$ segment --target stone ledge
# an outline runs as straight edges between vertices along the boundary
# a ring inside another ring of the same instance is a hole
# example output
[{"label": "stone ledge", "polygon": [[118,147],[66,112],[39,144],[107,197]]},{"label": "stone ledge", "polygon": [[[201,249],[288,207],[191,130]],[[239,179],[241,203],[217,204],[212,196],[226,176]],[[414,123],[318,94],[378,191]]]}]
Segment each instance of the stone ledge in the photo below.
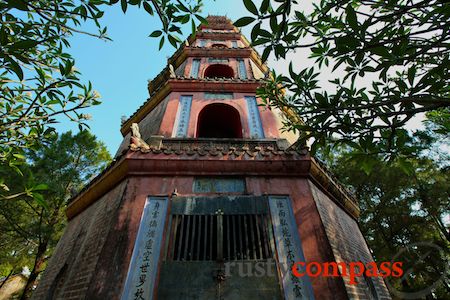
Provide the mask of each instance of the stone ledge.
[{"label": "stone ledge", "polygon": [[358,218],[360,212],[358,204],[353,195],[334,178],[330,172],[309,155],[308,150],[304,148],[296,149],[289,146],[285,139],[236,139],[164,138],[158,135],[156,144],[151,144],[149,149],[131,148],[125,151],[117,158],[74,197],[70,201],[66,212],[69,219],[75,216],[128,176],[157,176],[161,175],[170,176],[235,176],[239,175],[289,177],[309,177],[339,205],[353,217]]}]

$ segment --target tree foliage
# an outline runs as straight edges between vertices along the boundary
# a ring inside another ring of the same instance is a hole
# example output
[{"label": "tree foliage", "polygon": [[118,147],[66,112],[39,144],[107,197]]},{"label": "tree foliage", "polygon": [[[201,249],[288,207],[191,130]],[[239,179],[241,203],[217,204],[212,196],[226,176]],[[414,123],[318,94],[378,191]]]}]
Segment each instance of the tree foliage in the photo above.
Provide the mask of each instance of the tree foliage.
[{"label": "tree foliage", "polygon": [[[403,270],[409,271],[410,267],[413,271],[402,280],[388,279],[392,294],[404,293],[423,292],[422,297],[427,295],[431,299],[446,299],[450,292],[450,284],[446,279],[450,274],[445,274],[450,258],[450,244],[449,223],[445,221],[450,213],[450,175],[449,162],[441,160],[432,149],[442,136],[436,131],[442,118],[434,115],[427,121],[426,130],[407,137],[406,144],[421,148],[420,154],[405,161],[387,162],[380,157],[372,162],[373,171],[368,173],[360,169],[360,161],[354,158],[355,150],[348,147],[342,147],[337,150],[326,153],[319,150],[319,155],[329,166],[343,183],[352,190],[359,201],[361,210],[360,227],[377,261],[390,261],[405,249],[411,249],[398,260],[404,262]],[[415,244],[433,245],[430,247],[411,247]],[[428,250],[441,249],[441,253],[435,252],[430,256]],[[408,167],[405,174],[405,163]],[[421,144],[426,139],[426,145]],[[433,291],[434,297],[428,289]],[[433,288],[434,282],[438,282]],[[439,281],[440,276],[443,280]]]},{"label": "tree foliage", "polygon": [[[106,6],[118,4],[119,0],[106,1],[102,0],[79,1],[73,0],[59,1],[37,0],[30,1],[20,0],[1,0],[0,5],[0,168],[20,172],[18,166],[24,162],[24,150],[35,147],[37,141],[45,141],[53,131],[53,124],[64,117],[79,124],[80,128],[87,127],[86,121],[91,117],[81,112],[83,108],[99,104],[99,96],[90,83],[83,83],[80,79],[80,73],[75,67],[75,62],[68,50],[70,46],[70,37],[76,34],[82,34],[102,39],[109,40],[106,27],[102,27],[100,22]],[[153,32],[151,36],[160,36],[160,49],[166,39],[175,47],[180,41],[181,25],[190,22],[195,30],[194,19],[205,21],[199,14],[202,1],[140,0],[120,0],[120,6],[125,13],[129,5],[142,6],[152,17],[155,12],[161,22],[161,30]],[[9,193],[5,180],[0,178],[0,199],[10,199],[17,195]],[[88,32],[83,30],[83,23],[92,23],[99,32]]]},{"label": "tree foliage", "polygon": [[[310,56],[315,62],[312,67],[296,69],[290,64],[288,74],[277,75],[274,71],[263,88],[258,90],[258,94],[268,105],[280,108],[288,113],[287,129],[301,132],[302,143],[313,137],[313,149],[330,145],[345,144],[357,149],[361,153],[384,153],[386,158],[393,158],[400,154],[407,156],[411,154],[404,147],[406,133],[403,126],[417,114],[450,106],[449,90],[450,16],[450,5],[447,1],[431,0],[392,1],[378,0],[334,0],[314,2],[314,9],[309,14],[303,11],[301,1],[263,0],[258,8],[252,0],[243,0],[250,15],[236,21],[234,25],[241,26],[252,24],[251,38],[252,44],[263,48],[262,58],[266,61],[271,53],[278,59],[288,57],[289,53],[304,48],[309,50]],[[331,89],[318,79],[321,72],[332,73]]]},{"label": "tree foliage", "polygon": [[74,136],[70,131],[59,136],[53,135],[48,146],[42,146],[33,151],[26,151],[26,163],[20,166],[23,176],[17,173],[0,174],[7,179],[7,185],[19,191],[38,184],[42,189],[38,194],[45,206],[41,205],[26,195],[19,196],[13,201],[0,201],[0,239],[1,243],[0,252],[0,276],[6,276],[12,271],[17,274],[21,272],[24,267],[28,267],[31,273],[22,299],[26,298],[37,277],[45,268],[46,263],[62,233],[66,221],[65,210],[67,200],[103,168],[111,159],[106,147],[85,129]]}]

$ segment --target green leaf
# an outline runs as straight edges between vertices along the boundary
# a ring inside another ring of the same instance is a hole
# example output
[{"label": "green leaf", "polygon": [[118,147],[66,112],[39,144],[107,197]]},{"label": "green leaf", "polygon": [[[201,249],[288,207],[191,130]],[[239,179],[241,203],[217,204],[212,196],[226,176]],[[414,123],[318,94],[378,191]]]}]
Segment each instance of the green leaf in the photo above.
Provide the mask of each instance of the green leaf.
[{"label": "green leaf", "polygon": [[259,29],[258,34],[260,36],[265,37],[270,39],[272,38],[272,34],[268,31],[264,29]]},{"label": "green leaf", "polygon": [[48,185],[44,184],[39,184],[35,186],[31,189],[34,191],[42,190],[46,190],[48,189]]},{"label": "green leaf", "polygon": [[243,17],[239,19],[235,22],[234,21],[234,26],[238,27],[242,27],[247,25],[253,22],[254,20],[255,22],[255,18],[251,17]]},{"label": "green leaf", "polygon": [[251,40],[254,41],[257,39],[260,28],[260,23],[256,24],[252,29],[251,34]]},{"label": "green leaf", "polygon": [[20,80],[23,80],[24,77],[23,72],[19,64],[11,58],[7,56],[6,58],[9,62],[10,63],[9,67],[17,76]]},{"label": "green leaf", "polygon": [[262,13],[266,12],[269,6],[269,0],[263,0],[260,7],[260,12]]},{"label": "green leaf", "polygon": [[256,6],[255,5],[252,0],[243,0],[244,4],[248,11],[255,15],[258,15],[258,10]]},{"label": "green leaf", "polygon": [[161,36],[162,32],[163,31],[157,30],[153,31],[149,36],[150,37],[157,37]]},{"label": "green leaf", "polygon": [[190,18],[190,16],[191,15],[187,14],[181,18],[180,22],[181,24],[185,24],[189,22]]},{"label": "green leaf", "polygon": [[390,56],[389,52],[387,48],[383,46],[380,46],[376,47],[369,49],[370,52],[379,56],[387,58]]},{"label": "green leaf", "polygon": [[65,74],[68,75],[71,73],[73,65],[73,61],[69,60],[67,60],[64,69]]},{"label": "green leaf", "polygon": [[280,57],[285,58],[286,50],[283,46],[284,45],[279,44],[275,46],[275,54],[278,59]]},{"label": "green leaf", "polygon": [[0,188],[4,190],[5,191],[9,192],[10,190],[8,186],[4,183],[3,184],[3,179],[1,183],[0,181]]},{"label": "green leaf", "polygon": [[191,35],[192,37],[194,36],[196,32],[196,28],[195,24],[194,19],[191,19],[191,31],[192,31]]},{"label": "green leaf", "polygon": [[262,56],[262,60],[263,62],[267,61],[268,58],[272,49],[270,48],[272,47],[266,47],[263,52]]},{"label": "green leaf", "polygon": [[275,15],[276,16],[271,16],[270,19],[270,28],[274,34],[275,33],[278,31],[278,27],[279,27],[277,23],[277,16]]},{"label": "green leaf", "polygon": [[27,49],[35,47],[38,43],[37,41],[33,40],[24,40],[17,42],[10,46],[10,50],[21,49]]},{"label": "green leaf", "polygon": [[153,13],[153,8],[151,6],[148,2],[144,2],[143,5],[144,9],[151,15],[153,16],[154,12]]},{"label": "green leaf", "polygon": [[66,73],[65,74],[65,69],[64,65],[60,64],[59,63],[59,68],[60,74],[64,76]]},{"label": "green leaf", "polygon": [[121,7],[123,12],[126,13],[127,9],[127,0],[121,0]]},{"label": "green leaf", "polygon": [[164,44],[165,39],[163,38],[165,37],[161,37],[159,45],[159,50],[161,50]]},{"label": "green leaf", "polygon": [[195,14],[195,17],[203,24],[208,24],[208,21],[204,18],[201,16],[197,14]]},{"label": "green leaf", "polygon": [[409,68],[407,74],[408,80],[411,85],[413,85],[414,80],[416,72],[416,68],[417,67],[413,66]]},{"label": "green leaf", "polygon": [[188,13],[190,12],[188,8],[180,1],[181,2],[177,2],[180,4],[177,5],[178,9],[184,12]]},{"label": "green leaf", "polygon": [[33,192],[32,195],[33,198],[39,205],[48,210],[48,204],[45,200],[42,194]]},{"label": "green leaf", "polygon": [[356,13],[351,4],[349,4],[346,9],[346,20],[350,27],[356,31],[359,29],[358,26],[357,17]]},{"label": "green leaf", "polygon": [[24,11],[29,11],[28,6],[26,2],[26,0],[8,0],[7,2],[9,7],[15,8]]},{"label": "green leaf", "polygon": [[252,43],[252,45],[253,47],[268,43],[270,43],[270,40],[269,39],[261,38],[260,39],[254,40]]},{"label": "green leaf", "polygon": [[360,169],[364,171],[366,175],[370,175],[377,161],[374,159],[370,157],[364,157],[360,162]]},{"label": "green leaf", "polygon": [[401,170],[407,175],[412,175],[414,171],[414,167],[412,163],[405,159],[405,158],[402,157],[398,159],[397,162]]},{"label": "green leaf", "polygon": [[21,160],[25,160],[25,156],[21,154],[15,153],[14,152],[13,156]]},{"label": "green leaf", "polygon": [[177,47],[177,41],[175,37],[171,35],[168,35],[168,39],[171,45],[175,48]]}]

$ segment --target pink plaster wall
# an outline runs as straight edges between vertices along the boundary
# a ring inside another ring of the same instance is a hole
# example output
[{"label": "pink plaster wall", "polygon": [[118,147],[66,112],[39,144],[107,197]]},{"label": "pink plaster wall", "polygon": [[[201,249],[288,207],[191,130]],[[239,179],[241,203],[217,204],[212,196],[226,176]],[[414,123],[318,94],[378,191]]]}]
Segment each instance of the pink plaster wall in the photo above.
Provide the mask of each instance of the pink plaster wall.
[{"label": "pink plaster wall", "polygon": [[[220,103],[227,104],[233,107],[238,111],[240,115],[244,138],[250,138],[250,134],[249,130],[248,121],[247,105],[244,96],[255,96],[255,94],[247,93],[233,93],[235,99],[229,100],[218,100],[204,99],[204,92],[172,92],[169,96],[169,100],[166,109],[160,128],[159,134],[168,137],[172,137],[173,128],[177,114],[179,102],[181,95],[192,95],[193,97],[190,115],[188,131],[188,137],[196,137],[197,133],[198,116],[201,110],[207,105],[213,103]],[[265,137],[268,138],[278,138],[280,137],[275,114],[271,111],[260,106],[258,107]]]},{"label": "pink plaster wall", "polygon": [[[205,45],[202,47],[210,47],[214,44],[223,44],[227,46],[228,48],[232,48],[232,40],[222,40],[218,39],[212,40],[210,39],[200,38],[196,40],[195,45],[199,47],[201,46],[200,40],[204,40],[205,41]],[[240,40],[234,40],[237,42],[238,48],[243,47],[245,46],[243,42]]]},{"label": "pink plaster wall", "polygon": [[[209,60],[210,57],[206,57],[200,58],[201,57],[196,57],[194,58],[189,58],[188,57],[186,66],[184,70],[184,76],[186,77],[190,77],[192,64],[193,59],[200,59],[200,65],[198,75],[199,78],[204,78],[204,74],[205,70],[211,65],[216,64],[218,63],[210,63]],[[234,78],[239,78],[238,74],[238,62],[236,58],[219,57],[221,58],[228,59],[228,63],[226,65],[232,68],[234,73]],[[249,59],[250,58],[241,58],[244,60],[246,68],[247,78],[250,79],[254,79],[253,77],[253,73],[250,66]]]}]

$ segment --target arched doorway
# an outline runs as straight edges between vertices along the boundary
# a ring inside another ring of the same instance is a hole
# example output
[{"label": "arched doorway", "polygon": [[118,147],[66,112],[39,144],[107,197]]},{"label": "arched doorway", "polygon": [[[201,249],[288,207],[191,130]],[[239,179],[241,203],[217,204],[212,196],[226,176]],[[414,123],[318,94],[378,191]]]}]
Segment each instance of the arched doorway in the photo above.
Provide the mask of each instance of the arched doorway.
[{"label": "arched doorway", "polygon": [[222,78],[233,78],[234,74],[233,69],[229,66],[222,64],[214,64],[207,67],[204,73],[204,77],[209,78],[215,78],[213,77]]},{"label": "arched doorway", "polygon": [[216,103],[205,106],[199,114],[198,118],[197,133],[197,137],[204,138],[242,138],[242,127],[239,113],[236,109],[229,105],[220,103]]},{"label": "arched doorway", "polygon": [[228,46],[224,44],[219,43],[215,43],[210,46],[213,48],[228,48]]}]

